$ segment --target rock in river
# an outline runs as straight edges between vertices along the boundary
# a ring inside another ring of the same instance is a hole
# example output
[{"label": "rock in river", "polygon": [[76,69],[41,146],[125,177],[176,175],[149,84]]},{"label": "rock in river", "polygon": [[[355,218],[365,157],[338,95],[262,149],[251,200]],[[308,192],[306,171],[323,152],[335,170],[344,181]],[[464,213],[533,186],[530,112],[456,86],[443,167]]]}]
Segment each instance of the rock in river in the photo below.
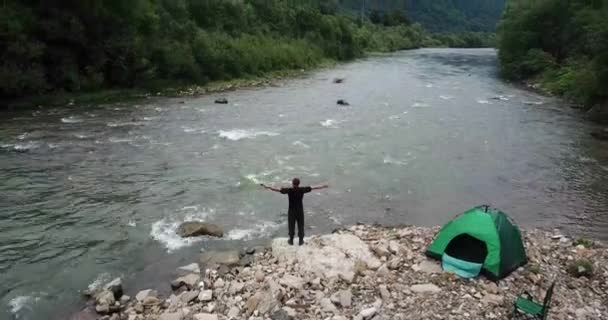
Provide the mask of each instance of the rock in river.
[{"label": "rock in river", "polygon": [[230,250],[228,251],[210,251],[206,252],[201,255],[200,261],[202,265],[209,265],[213,264],[231,266],[235,266],[239,264],[240,258],[238,250]]},{"label": "rock in river", "polygon": [[228,100],[225,98],[219,98],[215,100],[215,103],[218,104],[228,104]]},{"label": "rock in river", "polygon": [[216,225],[203,222],[189,221],[191,222],[185,222],[180,225],[177,231],[177,234],[184,238],[187,237],[206,236],[223,237],[223,232],[222,228]]}]

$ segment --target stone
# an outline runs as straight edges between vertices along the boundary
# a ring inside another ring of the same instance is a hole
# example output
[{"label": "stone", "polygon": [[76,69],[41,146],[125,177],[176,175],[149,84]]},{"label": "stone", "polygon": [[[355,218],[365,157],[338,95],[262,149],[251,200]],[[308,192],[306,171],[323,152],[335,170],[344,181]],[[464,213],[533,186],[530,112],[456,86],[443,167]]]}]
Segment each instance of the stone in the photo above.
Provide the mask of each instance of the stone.
[{"label": "stone", "polygon": [[240,256],[238,250],[229,250],[227,251],[210,251],[204,252],[201,256],[200,261],[202,265],[211,265],[215,264],[220,265],[224,265],[229,267],[238,265],[240,260]]},{"label": "stone", "polygon": [[194,315],[193,316],[193,320],[218,320],[218,316],[214,314],[204,313],[199,313]]},{"label": "stone", "polygon": [[104,290],[99,293],[96,296],[95,301],[96,299],[96,304],[101,305],[106,305],[110,306],[114,304],[116,301],[115,296],[114,298],[114,293],[108,290]]},{"label": "stone", "polygon": [[182,276],[190,274],[201,274],[199,266],[197,263],[193,263],[191,264],[179,267],[177,269],[178,274]]},{"label": "stone", "polygon": [[482,298],[482,302],[487,303],[485,304],[502,305],[504,301],[504,297],[499,295],[493,294],[487,294]]},{"label": "stone", "polygon": [[95,306],[95,311],[99,314],[108,314],[110,311],[110,306],[107,304],[99,304]]},{"label": "stone", "polygon": [[401,263],[401,259],[399,258],[393,258],[387,263],[387,267],[391,270],[395,270],[399,268]]},{"label": "stone", "polygon": [[330,319],[333,320],[347,320],[347,318],[343,316],[339,315],[335,315],[335,316]]},{"label": "stone", "polygon": [[254,275],[255,279],[257,282],[261,282],[264,281],[265,277],[265,275],[263,271],[261,270],[257,270]]},{"label": "stone", "polygon": [[369,319],[375,315],[377,311],[378,310],[374,307],[370,307],[372,308],[363,309],[359,314],[363,319]]},{"label": "stone", "polygon": [[131,299],[131,297],[127,295],[122,295],[120,299],[120,303],[123,304],[123,305],[128,303]]},{"label": "stone", "polygon": [[188,275],[180,277],[171,282],[171,287],[175,290],[179,289],[180,287],[185,286],[189,289],[193,289],[197,287],[199,280],[200,282],[201,276],[198,274],[188,274]]},{"label": "stone", "polygon": [[219,288],[223,288],[225,284],[224,280],[220,278],[218,278],[214,283],[213,285],[214,289]]},{"label": "stone", "polygon": [[389,257],[391,254],[388,248],[388,242],[384,241],[382,241],[372,247],[372,249],[377,256],[382,257]]},{"label": "stone", "polygon": [[355,275],[355,273],[351,271],[347,271],[339,274],[339,278],[348,284],[350,284],[354,281]]},{"label": "stone", "polygon": [[253,296],[249,298],[246,304],[247,314],[249,315],[256,311],[257,311],[261,314],[265,314],[272,310],[279,304],[280,296],[281,296],[280,289],[276,288],[275,285],[269,285],[268,288],[263,289],[258,291]]},{"label": "stone", "polygon": [[183,320],[185,317],[182,311],[177,311],[179,312],[166,312],[161,314],[158,318],[158,320]]},{"label": "stone", "polygon": [[86,308],[70,316],[69,320],[96,320],[97,316],[93,311],[88,308]]},{"label": "stone", "polygon": [[309,241],[306,246],[288,246],[286,238],[278,238],[273,240],[272,245],[272,254],[280,261],[289,261],[297,263],[300,274],[309,274],[326,279],[337,279],[341,274],[347,278],[350,273],[355,273],[355,262],[359,260],[369,268],[376,269],[380,266],[380,262],[373,254],[370,250],[368,245],[355,235],[349,234],[331,234],[318,237],[313,241]]},{"label": "stone", "polygon": [[123,291],[121,278],[115,278],[104,286],[104,290],[107,290],[112,292],[116,300],[121,299],[119,298],[123,295]]},{"label": "stone", "polygon": [[302,289],[304,284],[304,280],[302,278],[295,276],[287,274],[285,274],[279,281],[280,284],[293,289],[300,290]]},{"label": "stone", "polygon": [[235,295],[241,292],[243,289],[245,285],[244,283],[236,281],[232,281],[229,288],[229,292],[231,295]]},{"label": "stone", "polygon": [[233,319],[237,317],[240,313],[240,311],[238,307],[234,306],[230,308],[227,315],[229,319]]},{"label": "stone", "polygon": [[433,293],[440,292],[441,288],[433,284],[429,283],[425,284],[419,284],[410,286],[410,290],[413,292],[420,293]]},{"label": "stone", "polygon": [[484,290],[488,292],[488,293],[497,294],[499,291],[499,289],[495,282],[490,282],[488,283],[484,283],[483,286]]},{"label": "stone", "polygon": [[215,100],[215,103],[218,104],[228,104],[228,100],[225,98],[219,98]]},{"label": "stone", "polygon": [[422,261],[422,262],[418,264],[418,271],[430,274],[434,274],[441,273],[443,272],[442,267],[437,263],[433,261],[427,259]]},{"label": "stone", "polygon": [[333,304],[329,298],[323,298],[322,300],[321,298],[320,305],[321,309],[325,312],[332,313],[337,313],[338,311],[334,304]]},{"label": "stone", "polygon": [[350,290],[343,290],[339,291],[339,302],[342,307],[350,307],[352,303],[352,294]]},{"label": "stone", "polygon": [[384,277],[386,277],[390,275],[390,272],[386,264],[383,264],[379,269],[378,267],[377,273],[376,271],[377,276]]},{"label": "stone", "polygon": [[158,294],[156,290],[148,289],[144,290],[142,290],[137,293],[135,298],[136,298],[137,301],[142,302],[143,302],[145,298],[150,297],[157,297]]},{"label": "stone", "polygon": [[196,299],[198,296],[200,292],[198,290],[194,290],[192,291],[187,291],[182,293],[179,297],[179,298],[182,302],[186,304]]},{"label": "stone", "polygon": [[178,235],[184,238],[188,237],[207,236],[219,237],[223,237],[223,232],[222,228],[216,225],[208,223],[195,221],[191,221],[182,223],[178,228],[176,232]]},{"label": "stone", "polygon": [[157,305],[161,303],[161,302],[157,297],[151,296],[149,296],[145,298],[142,303],[144,306],[148,306]]},{"label": "stone", "polygon": [[395,255],[400,254],[401,252],[401,246],[398,241],[392,240],[388,242],[388,248],[389,252]]},{"label": "stone", "polygon": [[204,302],[211,301],[213,298],[213,291],[211,290],[205,290],[201,291],[198,297],[198,300],[202,302]]},{"label": "stone", "polygon": [[[290,315],[289,315],[287,311],[283,309],[279,309],[281,310],[278,310],[271,315],[271,319],[274,320],[290,320]],[[296,315],[292,316],[291,317],[292,318]],[[295,314],[295,311],[294,312]]]},{"label": "stone", "polygon": [[337,99],[337,104],[340,105],[344,106],[348,106],[350,105],[347,101],[343,99],[339,99],[338,101]]},{"label": "stone", "polygon": [[239,260],[238,264],[243,267],[247,267],[252,265],[254,263],[255,259],[253,255],[245,255]]},{"label": "stone", "polygon": [[379,288],[380,294],[383,300],[389,300],[391,297],[390,293],[388,290],[386,285],[380,285]]}]

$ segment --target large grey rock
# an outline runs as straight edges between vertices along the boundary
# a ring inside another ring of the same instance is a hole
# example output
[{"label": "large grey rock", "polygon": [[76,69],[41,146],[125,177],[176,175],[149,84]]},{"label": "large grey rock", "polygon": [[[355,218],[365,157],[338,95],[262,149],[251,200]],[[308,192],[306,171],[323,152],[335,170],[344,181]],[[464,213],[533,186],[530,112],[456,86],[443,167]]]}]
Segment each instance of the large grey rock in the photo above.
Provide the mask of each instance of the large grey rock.
[{"label": "large grey rock", "polygon": [[440,292],[441,288],[433,284],[429,283],[425,284],[419,284],[410,286],[410,290],[413,292],[420,293],[433,293]]},{"label": "large grey rock", "polygon": [[213,298],[213,291],[211,290],[204,290],[202,291],[201,291],[198,297],[199,301],[204,302],[211,301]]},{"label": "large grey rock", "polygon": [[200,274],[200,269],[198,264],[197,263],[193,263],[188,265],[179,267],[177,269],[178,274],[182,276],[190,274]]},{"label": "large grey rock", "polygon": [[237,317],[240,313],[240,311],[238,307],[234,306],[230,308],[227,315],[229,319],[233,319]]},{"label": "large grey rock", "polygon": [[204,313],[201,313],[193,315],[193,319],[196,320],[218,320],[218,316],[214,314]]},{"label": "large grey rock", "polygon": [[433,261],[427,259],[418,264],[418,271],[431,274],[442,273],[443,271],[441,266],[437,263]]},{"label": "large grey rock", "polygon": [[487,303],[485,304],[502,305],[504,301],[504,297],[500,295],[492,294],[487,294],[482,298],[482,302]]},{"label": "large grey rock", "polygon": [[107,304],[100,304],[96,305],[95,309],[98,314],[108,314],[110,311],[110,306]]},{"label": "large grey rock", "polygon": [[196,288],[201,278],[201,276],[197,274],[188,274],[188,275],[180,277],[171,282],[171,287],[175,290],[185,285],[188,289],[192,289]]},{"label": "large grey rock", "polygon": [[290,288],[298,290],[302,289],[304,284],[304,280],[302,278],[288,274],[285,274],[279,281],[280,284]]},{"label": "large grey rock", "polygon": [[280,302],[282,295],[281,290],[279,285],[271,281],[268,281],[263,288],[259,290],[251,297],[248,300],[245,307],[247,310],[247,315],[251,315],[254,311],[258,311],[259,313],[263,315],[274,309]]},{"label": "large grey rock", "polygon": [[321,298],[320,305],[321,307],[324,312],[333,313],[337,313],[338,311],[334,304],[333,304],[329,298],[323,298],[322,300]]},{"label": "large grey rock", "polygon": [[380,285],[379,287],[379,291],[382,298],[382,299],[387,300],[389,300],[391,297],[390,293],[386,285]]},{"label": "large grey rock", "polygon": [[182,293],[179,297],[179,298],[182,302],[187,304],[188,303],[194,300],[198,297],[199,293],[199,291],[198,290],[194,290],[192,291],[187,291]]},{"label": "large grey rock", "polygon": [[210,265],[214,264],[230,266],[238,266],[240,258],[238,250],[230,250],[228,251],[209,251],[202,254],[200,260],[201,264],[206,265]]},{"label": "large grey rock", "polygon": [[76,313],[71,315],[69,319],[70,320],[95,320],[98,318],[97,317],[93,311],[87,308]]},{"label": "large grey rock", "polygon": [[123,291],[121,278],[115,278],[104,286],[104,290],[107,290],[112,292],[116,300],[121,299],[119,298],[123,295]]},{"label": "large grey rock", "polygon": [[355,263],[360,260],[367,268],[376,269],[380,266],[380,262],[373,254],[370,250],[367,244],[357,237],[351,234],[330,234],[309,240],[306,246],[288,246],[286,238],[276,238],[272,243],[272,253],[280,262],[297,263],[299,271],[301,275],[314,274],[315,276],[327,279],[342,279],[348,282],[346,279],[351,280],[356,272]]},{"label": "large grey rock", "polygon": [[287,311],[286,311],[282,309],[280,310],[278,310],[271,315],[271,319],[274,320],[290,320],[290,317]]},{"label": "large grey rock", "polygon": [[369,319],[375,315],[377,311],[378,310],[374,307],[370,307],[372,308],[363,309],[359,314],[363,319]]},{"label": "large grey rock", "polygon": [[158,320],[183,320],[185,317],[184,313],[181,311],[177,311],[179,312],[166,312],[162,314],[158,317]]},{"label": "large grey rock", "polygon": [[189,222],[185,222],[180,225],[177,230],[176,233],[182,237],[212,236],[217,237],[223,237],[223,232],[222,228],[216,225],[208,223],[202,222],[191,221]]},{"label": "large grey rock", "polygon": [[95,298],[96,304],[101,305],[109,305],[109,306],[113,305],[116,301],[116,300],[112,291],[107,290],[103,290],[97,294]]},{"label": "large grey rock", "polygon": [[136,298],[137,301],[142,302],[148,297],[157,297],[158,295],[157,290],[147,289],[146,290],[142,290],[137,293],[135,298]]}]

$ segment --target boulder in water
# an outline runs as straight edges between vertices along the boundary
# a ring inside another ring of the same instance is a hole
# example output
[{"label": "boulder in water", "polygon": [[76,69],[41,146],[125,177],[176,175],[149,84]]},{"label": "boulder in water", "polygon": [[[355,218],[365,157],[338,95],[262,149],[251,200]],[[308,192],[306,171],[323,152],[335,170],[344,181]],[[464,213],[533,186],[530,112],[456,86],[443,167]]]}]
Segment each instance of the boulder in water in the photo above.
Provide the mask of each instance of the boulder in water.
[{"label": "boulder in water", "polygon": [[599,131],[594,131],[590,133],[591,136],[596,139],[602,141],[608,141],[608,130],[597,130]]},{"label": "boulder in water", "polygon": [[343,83],[345,79],[343,78],[335,78],[333,82],[337,84]]},{"label": "boulder in water", "polygon": [[338,105],[347,106],[351,105],[345,100],[341,99],[340,98],[337,102]]},{"label": "boulder in water", "polygon": [[223,237],[223,232],[222,228],[216,225],[202,222],[190,221],[192,222],[185,222],[180,225],[177,231],[177,234],[184,238],[188,237],[205,236]]},{"label": "boulder in water", "polygon": [[239,264],[240,258],[239,252],[236,250],[231,250],[227,251],[212,251],[206,252],[201,255],[200,261],[202,265],[218,265],[235,266]]},{"label": "boulder in water", "polygon": [[228,100],[225,98],[219,98],[215,100],[215,103],[218,104],[228,104]]}]

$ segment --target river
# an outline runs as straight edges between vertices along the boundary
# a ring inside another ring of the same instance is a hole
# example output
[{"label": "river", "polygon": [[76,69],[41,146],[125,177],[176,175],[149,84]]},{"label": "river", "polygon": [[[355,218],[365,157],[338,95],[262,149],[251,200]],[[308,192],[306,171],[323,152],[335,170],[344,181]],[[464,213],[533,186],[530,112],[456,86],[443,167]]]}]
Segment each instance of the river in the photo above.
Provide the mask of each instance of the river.
[{"label": "river", "polygon": [[[561,228],[564,232],[608,240],[608,148],[588,135],[594,126],[560,100],[542,96],[499,80],[495,50],[425,49],[371,57],[282,82],[280,86],[245,89],[195,98],[154,98],[143,101],[91,107],[75,106],[3,112],[0,129],[0,319],[62,319],[83,303],[77,292],[111,277],[122,276],[130,290],[150,286],[165,288],[174,266],[195,261],[199,250],[249,245],[286,233],[285,197],[260,189],[258,182],[280,185],[297,176],[306,184],[329,182],[332,188],[306,196],[307,233],[327,232],[338,226],[366,222],[438,225],[472,206],[489,203],[505,211],[522,227]],[[220,240],[198,239],[185,241],[174,235],[178,222],[200,218],[223,226],[228,236]],[[217,97],[227,97],[229,105],[213,104]],[[346,99],[351,106],[336,106],[337,99]],[[335,77],[346,78],[343,84],[333,84]]]}]

